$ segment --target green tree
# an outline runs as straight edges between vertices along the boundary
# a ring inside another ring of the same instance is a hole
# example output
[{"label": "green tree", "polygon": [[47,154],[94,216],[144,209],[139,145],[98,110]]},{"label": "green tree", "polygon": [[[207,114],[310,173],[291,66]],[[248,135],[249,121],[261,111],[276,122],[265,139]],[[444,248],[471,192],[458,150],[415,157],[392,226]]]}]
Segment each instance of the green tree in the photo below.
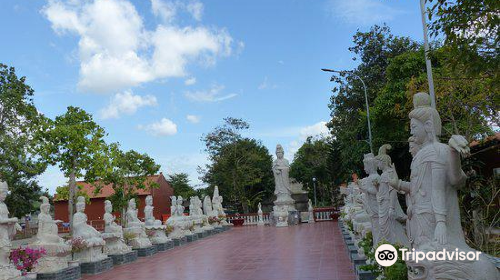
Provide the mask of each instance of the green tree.
[{"label": "green tree", "polygon": [[26,84],[26,77],[18,78],[13,67],[9,67],[0,63],[0,180],[4,180],[9,185],[10,195],[6,198],[6,203],[10,210],[12,215],[20,217],[35,210],[38,199],[42,193],[41,189],[36,180],[37,176],[45,171],[46,165],[44,161],[35,152],[38,142],[34,139],[33,134],[45,117],[38,112],[33,102],[34,91],[30,86]]},{"label": "green tree", "polygon": [[454,54],[454,63],[462,62],[466,62],[468,66],[464,71],[471,72],[481,72],[489,76],[494,76],[498,77],[500,64],[500,38],[499,34],[500,28],[500,17],[498,12],[500,8],[499,2],[495,0],[426,0],[431,3],[431,7],[428,9],[429,13],[431,35],[437,38],[444,37],[444,44],[450,48],[448,51]]},{"label": "green tree", "polygon": [[187,199],[193,196],[196,196],[197,194],[196,190],[190,185],[189,181],[188,174],[184,173],[174,173],[176,174],[169,175],[169,182],[172,187],[174,191],[174,195],[179,196],[179,195]]},{"label": "green tree", "polygon": [[76,189],[76,178],[85,176],[86,181],[93,181],[91,177],[92,173],[86,171],[91,169],[94,162],[93,158],[103,146],[105,133],[104,129],[94,122],[92,116],[80,108],[69,106],[65,114],[56,117],[55,120],[47,120],[37,136],[37,138],[43,142],[39,151],[42,156],[52,165],[58,165],[60,169],[69,180],[69,196],[68,205],[69,220],[71,224],[74,211],[74,201]]},{"label": "green tree", "polygon": [[99,193],[103,186],[110,184],[114,191],[113,195],[108,198],[112,203],[115,211],[121,211],[123,218],[129,199],[137,199],[137,191],[149,188],[156,188],[160,186],[157,183],[148,179],[148,176],[154,175],[159,171],[160,167],[149,155],[132,150],[125,152],[121,151],[118,143],[113,143],[109,145],[103,144],[98,153],[94,154],[94,163],[88,171],[89,177],[95,179],[88,182],[95,186],[95,192]]},{"label": "green tree", "polygon": [[272,158],[267,149],[258,140],[241,137],[240,131],[249,127],[247,123],[240,119],[226,118],[223,126],[216,127],[213,131],[203,137],[211,163],[207,165],[203,173],[202,180],[210,186],[210,189],[217,185],[221,194],[225,199],[225,203],[240,209],[247,214],[252,206],[252,209],[263,198],[272,194],[273,185],[272,164]]},{"label": "green tree", "polygon": [[[57,200],[68,201],[69,199],[69,187],[70,186],[66,185],[64,186],[60,186],[56,188],[56,195],[54,199],[54,200],[59,201]],[[89,202],[90,204],[90,196],[84,191],[83,190],[82,186],[78,185],[77,186],[77,190],[75,194],[75,197],[83,196],[88,204]]]},{"label": "green tree", "polygon": [[317,196],[318,201],[331,205],[331,188],[332,177],[328,170],[328,160],[330,147],[328,143],[327,139],[314,139],[309,136],[295,154],[292,164],[290,166],[290,176],[299,182],[309,187],[309,196],[312,200],[314,196],[313,185],[313,178],[316,178]]},{"label": "green tree", "polygon": [[363,154],[369,152],[367,141],[368,130],[366,122],[366,113],[364,91],[362,84],[354,75],[361,77],[367,85],[367,92],[369,104],[373,104],[374,100],[386,83],[386,69],[392,58],[404,53],[419,48],[416,43],[407,37],[399,37],[391,34],[389,27],[385,26],[374,26],[367,32],[357,32],[353,38],[354,46],[348,49],[355,55],[354,60],[360,60],[360,64],[350,73],[346,73],[340,76],[333,76],[332,80],[338,85],[332,90],[333,94],[330,101],[331,119],[328,124],[333,138],[335,139],[339,158],[333,159],[341,163],[338,176],[348,179],[353,172],[361,173]]}]

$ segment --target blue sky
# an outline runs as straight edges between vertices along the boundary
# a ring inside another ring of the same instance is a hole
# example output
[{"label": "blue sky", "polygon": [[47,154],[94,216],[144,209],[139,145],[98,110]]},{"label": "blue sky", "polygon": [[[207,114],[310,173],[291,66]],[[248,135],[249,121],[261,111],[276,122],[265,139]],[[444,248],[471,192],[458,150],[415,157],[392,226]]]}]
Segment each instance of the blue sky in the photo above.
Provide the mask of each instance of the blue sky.
[{"label": "blue sky", "polygon": [[[207,163],[200,137],[222,122],[223,118],[229,116],[242,118],[252,125],[246,135],[261,140],[273,154],[277,142],[283,145],[289,159],[307,136],[325,132],[324,124],[329,118],[328,104],[332,86],[328,74],[321,72],[321,68],[349,69],[357,65],[347,48],[352,45],[352,35],[359,29],[365,31],[372,25],[386,22],[396,35],[406,35],[420,41],[422,37],[419,1],[377,0],[255,0],[249,1],[213,0],[209,1],[127,0],[70,0],[66,1],[2,0],[0,4],[0,62],[16,68],[18,75],[27,76],[27,82],[35,89],[35,102],[39,110],[50,117],[62,114],[69,105],[81,107],[94,115],[97,122],[107,130],[109,142],[120,142],[123,148],[146,152],[161,164],[163,173],[188,172],[193,184],[200,184],[195,167]],[[39,179],[41,185],[53,192],[56,186],[64,184],[65,179],[56,167],[50,167]]]}]

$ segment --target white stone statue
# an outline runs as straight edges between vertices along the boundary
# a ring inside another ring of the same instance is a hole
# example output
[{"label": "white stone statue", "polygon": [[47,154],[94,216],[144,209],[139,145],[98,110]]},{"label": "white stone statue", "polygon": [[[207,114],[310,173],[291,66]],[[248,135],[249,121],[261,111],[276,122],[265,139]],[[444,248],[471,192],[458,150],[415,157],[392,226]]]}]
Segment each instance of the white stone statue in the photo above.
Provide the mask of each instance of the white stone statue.
[{"label": "white stone statue", "polygon": [[378,167],[382,172],[378,181],[378,190],[377,195],[379,219],[379,240],[388,242],[392,244],[400,244],[408,247],[409,243],[403,224],[407,218],[400,206],[397,195],[397,191],[389,186],[389,181],[393,176],[394,170],[392,167],[391,157],[387,154],[387,150],[391,149],[390,145],[387,144],[380,146],[379,153],[376,157]]},{"label": "white stone statue", "polygon": [[[391,186],[398,190],[408,193],[411,208],[407,210],[409,222],[409,235],[414,249],[425,253],[431,251],[440,251],[445,249],[449,252],[457,250],[466,253],[477,253],[466,244],[461,225],[457,189],[465,185],[466,175],[462,170],[460,156],[467,156],[469,152],[468,144],[464,137],[457,135],[452,136],[447,145],[440,143],[438,138],[441,134],[441,120],[438,112],[430,106],[430,96],[426,93],[417,93],[413,100],[414,108],[410,113],[410,128],[416,152],[411,167],[411,182],[403,182],[394,174],[390,181]],[[500,279],[500,274],[494,264],[481,254],[479,261],[462,261],[458,260],[407,262],[409,267],[408,276],[410,280],[436,279],[477,280]]]},{"label": "white stone statue", "polygon": [[263,214],[261,202],[259,202],[258,205],[258,221],[257,225],[261,226],[264,225]]},{"label": "white stone statue", "polygon": [[122,227],[115,222],[115,217],[112,213],[112,209],[113,209],[111,201],[107,200],[105,202],[105,213],[103,217],[105,224],[105,229],[102,235],[103,238],[106,242],[106,253],[109,255],[120,255],[128,253],[132,251],[132,248],[125,243],[123,236],[123,231]]},{"label": "white stone statue", "polygon": [[171,207],[170,205],[171,216],[176,216],[177,214],[177,204],[176,200],[177,200],[176,196],[172,196],[170,197],[171,199]]},{"label": "white stone statue", "polygon": [[203,204],[203,208],[205,215],[207,215],[209,217],[216,217],[214,216],[214,212],[213,210],[211,201],[209,196],[205,196]]},{"label": "white stone statue", "polygon": [[378,188],[378,184],[380,177],[377,171],[377,163],[373,154],[369,153],[364,155],[364,170],[369,175],[361,180],[359,186],[361,190],[365,194],[364,198],[364,208],[370,217],[371,229],[373,240],[373,245],[376,246],[379,241],[379,218],[377,196]]},{"label": "white stone statue", "polygon": [[146,230],[152,233],[149,238],[153,244],[163,244],[171,240],[166,236],[165,232],[166,226],[162,224],[161,220],[156,220],[153,214],[154,207],[153,206],[153,197],[150,195],[148,195],[145,200],[146,204],[144,211],[145,215],[145,226]]},{"label": "white stone statue", "polygon": [[73,238],[81,238],[84,240],[87,247],[81,252],[75,253],[75,258],[83,262],[95,262],[107,258],[107,255],[103,253],[103,249],[105,242],[101,235],[101,233],[91,226],[87,224],[87,215],[84,213],[86,204],[85,199],[82,195],[77,198],[76,209],[77,212],[73,215]]},{"label": "white stone statue", "polygon": [[126,216],[126,228],[123,229],[124,233],[130,236],[129,244],[135,249],[146,248],[153,246],[151,242],[148,238],[145,229],[144,223],[139,220],[138,215],[138,211],[136,205],[135,199],[130,199],[128,205]]},{"label": "white stone statue", "polygon": [[65,243],[63,238],[59,237],[57,224],[63,222],[59,220],[53,220],[50,214],[50,206],[49,199],[44,196],[41,197],[42,203],[40,206],[40,213],[38,216],[38,230],[35,242],[30,245],[30,248],[37,249],[43,248],[45,250],[46,254],[39,259],[34,271],[38,273],[52,273],[64,269],[68,267],[68,262],[71,252],[71,246]]},{"label": "white stone statue", "polygon": [[222,205],[223,199],[223,197],[219,195],[219,191],[218,186],[215,186],[214,191],[214,193],[212,201],[213,210],[217,212],[217,216],[225,216],[225,213]]},{"label": "white stone statue", "polygon": [[200,215],[199,201],[200,201],[198,197],[196,196],[192,196],[194,197],[190,197],[189,216],[194,226],[194,233],[198,234],[199,233],[204,233],[203,224],[204,218],[203,220],[203,215]]},{"label": "white stone statue", "polygon": [[313,207],[311,199],[309,199],[308,202],[308,223],[315,223],[314,214],[314,207]]},{"label": "white stone statue", "polygon": [[7,207],[4,202],[7,196],[8,192],[8,186],[6,182],[0,181],[0,280],[7,280],[14,279],[21,276],[21,272],[17,270],[15,266],[11,264],[9,259],[10,251],[12,246],[11,241],[15,234],[17,230],[21,230],[20,226],[17,218],[9,218],[9,212]]},{"label": "white stone statue", "polygon": [[183,198],[180,196],[176,197],[172,195],[171,200],[172,201],[171,212],[173,213],[166,222],[166,225],[173,228],[173,231],[169,233],[169,237],[173,239],[177,239],[182,238],[188,235],[194,234],[188,229],[193,225],[193,223],[190,218],[183,215],[185,208],[183,205]]},{"label": "white stone statue", "polygon": [[276,221],[276,226],[279,227],[288,226],[288,221],[289,211],[295,211],[294,201],[291,197],[289,170],[290,166],[288,161],[284,157],[284,151],[282,146],[278,144],[276,148],[276,155],[277,157],[273,164],[273,172],[275,180],[275,193],[277,198],[274,202],[273,211],[274,218]]}]

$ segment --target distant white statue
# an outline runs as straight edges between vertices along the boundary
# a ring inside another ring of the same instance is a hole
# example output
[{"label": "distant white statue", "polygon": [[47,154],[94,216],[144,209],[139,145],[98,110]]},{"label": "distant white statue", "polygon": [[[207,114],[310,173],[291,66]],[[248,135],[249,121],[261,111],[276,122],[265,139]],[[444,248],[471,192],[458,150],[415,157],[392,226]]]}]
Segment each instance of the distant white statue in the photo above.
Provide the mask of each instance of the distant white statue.
[{"label": "distant white statue", "polygon": [[360,180],[359,186],[361,190],[365,194],[364,199],[364,208],[368,214],[370,218],[372,236],[373,240],[373,246],[377,246],[379,239],[379,218],[377,197],[378,187],[378,183],[380,180],[380,176],[377,172],[377,163],[375,158],[373,154],[369,153],[364,155],[364,169],[368,176]]},{"label": "distant white statue", "polygon": [[214,217],[214,212],[213,210],[211,201],[209,196],[205,196],[203,204],[203,208],[205,215],[207,215],[209,217]]},{"label": "distant white statue", "polygon": [[135,199],[129,199],[128,206],[126,214],[126,228],[123,229],[125,233],[131,236],[129,243],[134,249],[147,248],[152,246],[151,242],[148,238],[145,229],[145,224],[139,220],[138,215],[138,211],[136,205]]},{"label": "distant white statue", "polygon": [[82,195],[77,198],[76,208],[76,212],[73,217],[73,237],[76,238],[80,237],[90,246],[95,246],[104,245],[105,243],[101,236],[101,233],[91,226],[87,224],[87,215],[84,213],[86,204],[85,199]]},{"label": "distant white statue", "polygon": [[261,202],[259,202],[258,205],[258,221],[257,225],[264,225],[263,214]]},{"label": "distant white statue", "polygon": [[177,200],[176,196],[172,196],[170,197],[171,201],[171,205],[170,208],[171,216],[176,216],[177,214]]},{"label": "distant white statue", "polygon": [[21,272],[17,270],[15,266],[11,264],[9,259],[10,251],[12,245],[11,240],[15,235],[17,230],[21,230],[20,226],[17,218],[9,218],[9,212],[7,207],[4,202],[7,196],[8,192],[8,186],[6,182],[0,181],[0,280],[4,280],[13,279],[21,276]]},{"label": "distant white statue", "polygon": [[309,199],[308,202],[308,223],[315,223],[314,214],[314,207],[313,207],[311,199]]},{"label": "distant white statue", "polygon": [[[398,179],[394,172],[389,184],[397,190],[409,193],[410,207],[407,211],[409,222],[409,235],[411,239],[413,248],[424,253],[431,251],[437,252],[445,249],[449,252],[459,252],[476,254],[477,253],[466,244],[460,221],[460,214],[457,190],[465,185],[466,175],[462,170],[460,156],[468,156],[469,152],[468,144],[464,137],[457,135],[452,136],[447,145],[439,142],[442,128],[439,113],[431,107],[430,96],[426,93],[417,93],[413,100],[414,108],[410,113],[410,131],[412,135],[413,147],[416,151],[411,167],[411,182],[404,182]],[[413,261],[406,262],[409,267],[408,276],[410,280],[436,279],[477,280],[500,279],[500,274],[493,263],[481,254],[479,261],[441,260],[428,261],[424,260],[417,263]]]},{"label": "distant white statue", "polygon": [[190,217],[184,215],[185,208],[183,205],[183,198],[180,196],[172,196],[171,199],[172,206],[171,207],[171,215],[167,221],[166,220],[166,225],[173,228],[173,231],[169,233],[169,237],[173,239],[179,239],[189,235],[194,234],[188,229],[192,226],[192,222]]},{"label": "distant white statue", "polygon": [[102,233],[103,238],[106,242],[106,253],[110,255],[121,255],[126,253],[131,252],[132,248],[125,243],[123,236],[123,231],[122,227],[115,222],[115,217],[112,213],[112,209],[113,209],[111,201],[107,200],[105,202],[105,213],[103,217],[105,224],[105,229],[103,235]]},{"label": "distant white statue", "polygon": [[75,254],[75,258],[83,262],[95,262],[107,258],[107,255],[103,253],[104,249],[105,242],[102,237],[101,233],[91,226],[87,224],[87,215],[84,213],[86,204],[85,199],[82,195],[77,198],[76,209],[77,212],[73,215],[73,238],[81,238],[84,240],[87,247],[82,251]]},{"label": "distant white statue", "polygon": [[144,211],[145,215],[145,229],[153,233],[149,238],[153,244],[163,244],[171,240],[167,237],[165,233],[166,226],[164,226],[160,220],[156,220],[153,213],[154,209],[153,202],[153,197],[150,195],[148,195],[145,200],[146,204]]},{"label": "distant white statue", "polygon": [[387,154],[387,150],[391,149],[390,145],[386,144],[381,146],[379,150],[379,154],[376,156],[378,167],[382,172],[379,179],[377,196],[378,202],[379,224],[379,241],[386,241],[392,244],[400,244],[408,247],[409,243],[403,224],[407,218],[402,209],[398,200],[397,191],[389,186],[389,182],[394,173],[390,156]]},{"label": "distant white statue", "polygon": [[225,213],[222,205],[223,197],[219,195],[219,191],[218,186],[215,186],[214,191],[212,202],[213,209],[214,213],[215,211],[217,212],[217,216],[225,216]]},{"label": "distant white statue", "polygon": [[288,161],[284,157],[284,151],[282,146],[279,143],[276,148],[276,159],[273,163],[273,167],[272,168],[275,180],[275,193],[277,198],[274,202],[273,211],[274,220],[276,221],[276,226],[281,227],[288,226],[289,211],[295,211],[295,201],[292,199],[291,194],[289,172],[290,166]]},{"label": "distant white statue", "polygon": [[50,214],[50,206],[49,199],[43,195],[41,198],[42,202],[40,206],[40,213],[38,216],[38,230],[35,242],[30,244],[30,248],[37,249],[43,248],[46,253],[38,262],[35,268],[35,272],[40,273],[52,273],[67,268],[68,264],[67,258],[71,253],[71,246],[65,243],[63,238],[59,237],[57,224],[63,222],[59,220],[53,220]]}]

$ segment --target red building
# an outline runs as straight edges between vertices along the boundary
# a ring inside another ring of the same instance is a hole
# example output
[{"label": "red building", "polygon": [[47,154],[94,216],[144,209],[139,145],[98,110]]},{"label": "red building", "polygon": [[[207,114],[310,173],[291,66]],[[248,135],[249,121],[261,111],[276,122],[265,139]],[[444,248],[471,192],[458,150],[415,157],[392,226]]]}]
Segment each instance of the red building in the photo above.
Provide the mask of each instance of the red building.
[{"label": "red building", "polygon": [[[140,219],[144,218],[145,199],[147,195],[152,195],[153,199],[154,213],[155,218],[161,220],[162,215],[169,214],[171,203],[170,198],[173,194],[173,189],[165,178],[161,172],[159,175],[148,176],[146,183],[146,188],[137,190],[139,198],[138,210],[138,215]],[[110,184],[105,186],[96,195],[94,192],[95,188],[86,182],[78,181],[76,185],[81,186],[81,191],[85,192],[90,198],[90,204],[86,205],[85,213],[87,214],[89,223],[96,221],[101,221],[105,212],[104,207],[104,201],[115,192],[114,191]],[[68,212],[68,200],[58,200],[55,197],[54,202],[55,219],[67,222],[69,217]],[[150,188],[149,185],[152,182],[156,182],[159,186],[158,188]],[[119,213],[116,213],[119,217]]]}]

